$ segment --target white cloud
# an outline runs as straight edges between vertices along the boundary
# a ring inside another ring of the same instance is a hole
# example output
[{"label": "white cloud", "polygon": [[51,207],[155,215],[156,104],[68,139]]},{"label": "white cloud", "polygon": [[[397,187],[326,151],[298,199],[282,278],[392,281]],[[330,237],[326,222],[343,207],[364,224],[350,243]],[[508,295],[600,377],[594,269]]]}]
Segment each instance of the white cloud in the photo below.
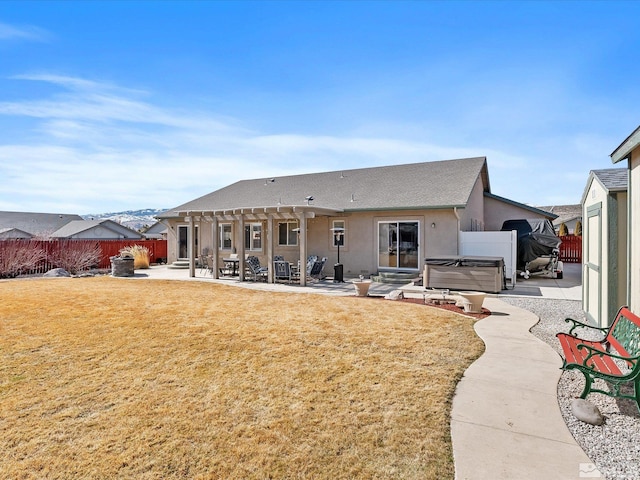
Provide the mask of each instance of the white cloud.
[{"label": "white cloud", "polygon": [[40,74],[13,77],[22,81],[41,81],[62,87],[64,91],[43,99],[0,103],[0,115],[23,118],[33,124],[23,138],[5,138],[0,147],[0,210],[16,209],[17,204],[23,205],[20,210],[53,211],[86,213],[148,207],[167,208],[175,206],[241,179],[446,159],[488,156],[492,188],[496,194],[510,198],[507,192],[496,189],[495,176],[509,178],[512,188],[516,177],[528,174],[529,157],[485,148],[445,146],[421,140],[358,136],[301,135],[297,134],[264,135],[245,127],[237,119],[223,119],[207,112],[168,109],[153,103],[153,95],[139,90],[125,89],[114,85],[66,76]]},{"label": "white cloud", "polygon": [[40,41],[38,42],[48,41],[51,37],[50,33],[38,27],[28,25],[22,26],[15,26],[0,22],[0,40],[17,40]]}]

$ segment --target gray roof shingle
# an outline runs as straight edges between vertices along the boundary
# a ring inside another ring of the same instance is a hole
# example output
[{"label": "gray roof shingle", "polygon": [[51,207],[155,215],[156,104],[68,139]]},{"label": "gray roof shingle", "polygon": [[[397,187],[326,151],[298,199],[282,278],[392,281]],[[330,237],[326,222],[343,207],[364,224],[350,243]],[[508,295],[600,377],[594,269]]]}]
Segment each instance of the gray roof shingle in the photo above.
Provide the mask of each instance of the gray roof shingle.
[{"label": "gray roof shingle", "polygon": [[626,191],[628,188],[628,168],[611,168],[607,169],[592,170],[592,172],[605,187],[610,191]]},{"label": "gray roof shingle", "polygon": [[15,228],[36,236],[40,236],[49,235],[71,221],[76,220],[82,220],[82,216],[71,214],[39,213],[23,212],[16,212],[0,211],[0,228]]},{"label": "gray roof shingle", "polygon": [[239,181],[163,213],[158,217],[165,218],[175,216],[180,212],[193,211],[230,210],[240,208],[305,205],[305,197],[313,196],[312,206],[342,211],[349,211],[423,208],[464,207],[467,203],[478,176],[483,175],[485,191],[489,190],[488,174],[485,157],[472,158],[366,168]]}]

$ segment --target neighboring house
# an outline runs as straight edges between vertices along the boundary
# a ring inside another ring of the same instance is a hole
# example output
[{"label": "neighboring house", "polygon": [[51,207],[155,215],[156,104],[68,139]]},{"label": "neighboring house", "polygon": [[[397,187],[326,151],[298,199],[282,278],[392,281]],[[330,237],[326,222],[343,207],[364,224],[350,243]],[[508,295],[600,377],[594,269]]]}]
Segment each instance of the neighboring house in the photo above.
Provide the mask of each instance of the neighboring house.
[{"label": "neighboring house", "polygon": [[618,308],[627,303],[627,210],[628,170],[623,168],[591,170],[581,201],[583,209],[583,275],[582,290],[583,309],[589,321],[601,327],[606,327],[614,318]]},{"label": "neighboring house", "polygon": [[[281,255],[293,263],[312,254],[328,258],[327,265],[334,265],[338,260],[338,247],[345,276],[371,275],[380,271],[420,273],[426,256],[458,254],[459,231],[499,230],[504,220],[518,218],[544,218],[555,219],[555,215],[491,194],[486,157],[464,159],[388,166],[239,181],[170,210],[157,216],[168,224],[168,262],[189,258],[191,275],[195,275],[195,259],[203,250],[217,252],[214,256],[214,276],[218,271],[217,266],[231,253],[237,253],[240,260],[240,275],[243,280],[245,254],[257,255],[263,265],[272,265],[273,255]],[[306,277],[303,268],[300,282],[305,285]],[[272,274],[269,268],[269,281],[273,281]]]},{"label": "neighboring house", "polygon": [[68,223],[56,231],[50,236],[53,238],[84,239],[104,240],[117,239],[142,239],[143,237],[140,233],[119,224],[111,220],[104,219],[100,220],[75,220]]},{"label": "neighboring house", "polygon": [[158,221],[152,225],[143,232],[144,237],[148,239],[166,240],[167,236],[168,227],[162,222]]},{"label": "neighboring house", "polygon": [[71,221],[78,220],[82,220],[82,216],[69,214],[42,213],[22,212],[14,212],[0,211],[0,230],[10,229],[28,234],[32,237],[47,237]]},{"label": "neighboring house", "polygon": [[576,204],[574,205],[565,205],[545,206],[537,207],[540,209],[557,215],[557,217],[552,223],[557,234],[563,222],[566,226],[569,234],[571,235],[575,234],[577,222],[582,222],[582,204]]},{"label": "neighboring house", "polygon": [[616,148],[610,156],[614,164],[626,161],[628,173],[628,182],[627,217],[629,227],[627,231],[628,258],[626,263],[627,281],[627,304],[634,313],[640,313],[640,126]]},{"label": "neighboring house", "polygon": [[7,239],[29,239],[34,236],[29,233],[24,231],[16,228],[0,228],[0,240]]}]

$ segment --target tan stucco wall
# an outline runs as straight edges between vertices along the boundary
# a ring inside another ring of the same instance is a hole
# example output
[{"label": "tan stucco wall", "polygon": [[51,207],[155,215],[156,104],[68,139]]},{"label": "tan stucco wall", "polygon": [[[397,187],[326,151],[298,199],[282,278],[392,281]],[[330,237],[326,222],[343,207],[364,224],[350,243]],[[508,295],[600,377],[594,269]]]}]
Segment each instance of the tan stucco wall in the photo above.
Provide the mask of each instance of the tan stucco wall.
[{"label": "tan stucco wall", "polygon": [[540,215],[527,209],[521,208],[516,205],[498,200],[490,197],[485,197],[485,207],[484,211],[485,215],[485,231],[500,231],[500,230],[505,220],[524,219],[545,218],[544,215]]},{"label": "tan stucco wall", "polygon": [[[350,212],[340,216],[331,217],[321,216],[307,220],[307,253],[327,258],[325,272],[330,272],[337,261],[337,248],[333,246],[331,229],[333,220],[344,220],[346,230],[345,245],[340,248],[340,259],[344,267],[344,276],[370,275],[378,272],[377,244],[378,240],[378,221],[419,221],[419,246],[417,271],[421,271],[425,256],[442,255],[456,255],[458,250],[458,221],[452,208],[441,210],[428,210],[376,212]],[[179,225],[188,226],[188,223],[182,220],[169,220],[170,227],[167,231],[168,262],[177,260],[177,234]],[[277,226],[278,220],[274,220],[274,229],[273,255],[283,255],[289,262],[297,262],[299,255],[299,246],[277,246]],[[204,248],[211,248],[213,244],[211,223],[207,221],[196,221],[198,227],[198,254]],[[267,261],[267,220],[262,222],[263,240],[262,251],[244,251],[246,253],[258,256],[264,265]],[[227,256],[231,250],[219,250],[218,255],[219,260]],[[237,221],[234,225],[235,239],[241,233]],[[457,210],[460,215],[465,210]]]},{"label": "tan stucco wall", "polygon": [[460,218],[460,231],[485,231],[485,216],[484,187],[481,177],[478,177],[468,201],[465,209],[459,210]]}]

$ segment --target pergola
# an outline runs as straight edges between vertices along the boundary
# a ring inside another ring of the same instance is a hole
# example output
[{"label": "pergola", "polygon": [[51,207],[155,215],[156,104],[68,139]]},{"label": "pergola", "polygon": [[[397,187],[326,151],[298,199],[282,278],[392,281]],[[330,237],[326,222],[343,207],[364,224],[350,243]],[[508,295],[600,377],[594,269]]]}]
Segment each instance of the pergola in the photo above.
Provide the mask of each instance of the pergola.
[{"label": "pergola", "polygon": [[[265,207],[238,208],[221,210],[195,211],[178,211],[178,215],[184,218],[189,225],[189,236],[191,244],[189,250],[189,269],[191,277],[195,277],[196,263],[196,223],[208,222],[212,225],[213,232],[218,232],[218,223],[223,222],[233,222],[238,224],[240,233],[244,231],[244,226],[246,222],[266,221],[267,225],[266,234],[266,254],[269,267],[267,282],[274,283],[273,267],[274,235],[274,221],[283,220],[299,220],[299,252],[301,265],[305,265],[307,256],[307,220],[321,216],[337,216],[342,210],[319,207],[312,205],[278,205]],[[244,234],[234,236],[234,246],[238,254],[239,266],[239,280],[244,282],[245,256]],[[213,278],[218,278],[218,256],[213,254]],[[305,287],[307,279],[306,268],[300,268],[300,285]],[[219,236],[215,233],[213,237],[213,252],[219,252]]]}]

